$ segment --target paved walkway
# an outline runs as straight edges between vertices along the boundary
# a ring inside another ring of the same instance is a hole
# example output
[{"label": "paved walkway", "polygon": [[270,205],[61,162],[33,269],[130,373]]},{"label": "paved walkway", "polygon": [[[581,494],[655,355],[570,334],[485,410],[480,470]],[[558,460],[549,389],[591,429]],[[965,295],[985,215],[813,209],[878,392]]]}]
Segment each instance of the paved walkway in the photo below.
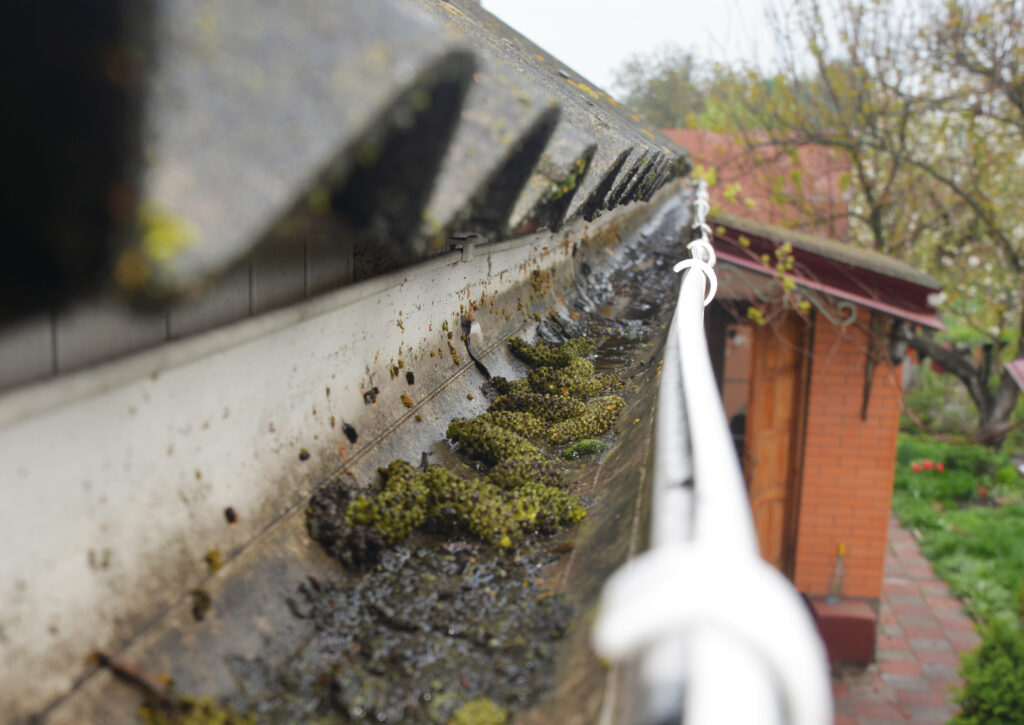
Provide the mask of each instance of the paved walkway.
[{"label": "paved walkway", "polygon": [[980,641],[972,622],[921,553],[913,536],[894,517],[890,520],[875,663],[865,668],[845,668],[833,675],[837,725],[883,725],[895,723],[943,724],[955,714],[956,708],[950,701],[950,688],[962,684],[957,675],[959,653],[974,648]]}]

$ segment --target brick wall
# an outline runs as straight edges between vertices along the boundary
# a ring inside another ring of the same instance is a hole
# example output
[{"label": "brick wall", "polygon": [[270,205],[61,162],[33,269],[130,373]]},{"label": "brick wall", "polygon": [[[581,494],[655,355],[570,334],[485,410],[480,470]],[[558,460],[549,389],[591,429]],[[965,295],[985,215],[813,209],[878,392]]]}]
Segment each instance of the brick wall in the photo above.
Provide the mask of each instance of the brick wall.
[{"label": "brick wall", "polygon": [[837,545],[843,541],[846,550],[842,596],[873,598],[880,597],[899,419],[900,371],[883,361],[875,364],[866,421],[861,419],[868,333],[858,327],[868,321],[867,310],[859,310],[858,324],[840,330],[819,317],[815,327],[806,432],[802,492],[799,513],[794,583],[799,591],[809,595],[827,594],[836,560]]}]

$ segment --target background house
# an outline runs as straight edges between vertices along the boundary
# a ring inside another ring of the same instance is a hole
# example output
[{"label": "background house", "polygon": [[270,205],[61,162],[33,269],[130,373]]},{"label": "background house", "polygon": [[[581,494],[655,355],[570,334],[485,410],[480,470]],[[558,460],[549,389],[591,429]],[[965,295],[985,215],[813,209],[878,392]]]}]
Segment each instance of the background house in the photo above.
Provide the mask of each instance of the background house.
[{"label": "background house", "polygon": [[[910,326],[942,327],[927,299],[940,288],[938,281],[892,258],[845,243],[847,200],[840,187],[841,167],[826,149],[807,149],[797,158],[782,156],[757,165],[742,155],[730,138],[702,131],[670,130],[666,133],[693,149],[696,162],[716,168],[717,183],[712,192],[714,238],[719,261],[719,293],[709,321],[709,344],[726,411],[740,452],[763,557],[788,576],[811,603],[833,660],[868,662],[873,658],[902,394],[900,367]],[[800,190],[806,206],[784,203]],[[742,193],[726,193],[737,182]]]}]

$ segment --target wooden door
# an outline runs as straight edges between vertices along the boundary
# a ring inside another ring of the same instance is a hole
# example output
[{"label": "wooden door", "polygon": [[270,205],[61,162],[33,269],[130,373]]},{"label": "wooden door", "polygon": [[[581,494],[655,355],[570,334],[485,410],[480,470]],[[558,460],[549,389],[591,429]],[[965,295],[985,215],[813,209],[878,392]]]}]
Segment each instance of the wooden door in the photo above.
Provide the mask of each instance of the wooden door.
[{"label": "wooden door", "polygon": [[758,328],[753,334],[751,381],[745,433],[744,468],[754,521],[763,558],[787,575],[792,576],[796,528],[796,511],[799,499],[799,474],[805,411],[804,393],[808,362],[806,351],[807,323],[794,314],[779,324]]}]

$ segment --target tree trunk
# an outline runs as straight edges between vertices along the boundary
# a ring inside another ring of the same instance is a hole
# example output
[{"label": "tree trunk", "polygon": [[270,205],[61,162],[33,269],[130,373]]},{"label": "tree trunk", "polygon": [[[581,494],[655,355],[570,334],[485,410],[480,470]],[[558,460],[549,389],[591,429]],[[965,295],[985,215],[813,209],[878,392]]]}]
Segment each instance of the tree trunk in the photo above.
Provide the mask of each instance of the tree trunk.
[{"label": "tree trunk", "polygon": [[992,401],[986,417],[981,419],[976,436],[977,442],[997,448],[1002,444],[1011,426],[1010,419],[1014,409],[1020,392],[1016,383],[1008,373],[1004,371],[1001,376],[999,387],[991,397]]},{"label": "tree trunk", "polygon": [[910,342],[910,346],[924,356],[930,357],[964,384],[978,411],[979,423],[974,437],[977,442],[996,448],[1000,447],[1010,428],[1010,420],[1020,392],[1015,382],[1005,369],[1001,370],[999,384],[994,393],[986,384],[986,369],[973,364],[955,350],[948,350],[929,337],[917,335]]}]

